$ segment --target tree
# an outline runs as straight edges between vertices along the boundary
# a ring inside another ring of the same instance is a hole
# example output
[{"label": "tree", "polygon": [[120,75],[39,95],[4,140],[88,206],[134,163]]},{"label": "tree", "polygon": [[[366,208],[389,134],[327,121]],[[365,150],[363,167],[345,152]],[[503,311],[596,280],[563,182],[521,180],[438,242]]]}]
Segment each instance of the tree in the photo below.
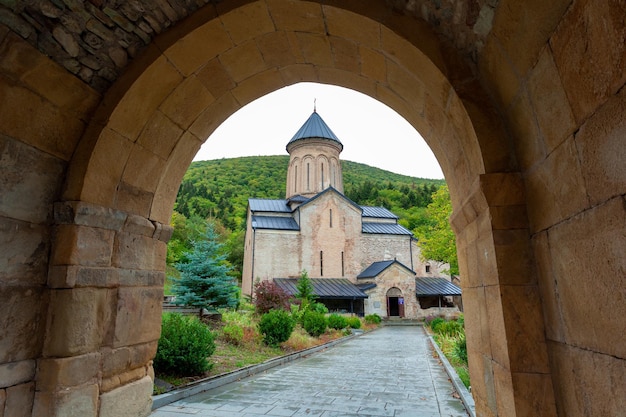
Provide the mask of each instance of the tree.
[{"label": "tree", "polygon": [[418,228],[416,232],[423,259],[431,259],[439,262],[448,263],[450,267],[449,273],[456,276],[459,272],[455,236],[450,225],[449,220],[452,210],[448,187],[445,185],[439,188],[432,196],[432,201],[427,207],[426,211],[427,217],[431,220],[428,224]]},{"label": "tree", "polygon": [[195,242],[192,253],[186,254],[187,262],[175,264],[181,274],[181,278],[174,281],[173,292],[176,296],[175,304],[212,309],[230,307],[236,307],[238,300],[238,288],[234,279],[228,275],[230,268],[225,262],[226,255],[221,253],[222,245],[218,242],[216,233],[213,225],[208,223],[204,239]]},{"label": "tree", "polygon": [[317,298],[314,292],[314,288],[311,282],[307,271],[302,271],[301,276],[298,281],[296,286],[297,292],[295,295],[296,298],[302,301],[302,306],[307,305],[314,301]]}]

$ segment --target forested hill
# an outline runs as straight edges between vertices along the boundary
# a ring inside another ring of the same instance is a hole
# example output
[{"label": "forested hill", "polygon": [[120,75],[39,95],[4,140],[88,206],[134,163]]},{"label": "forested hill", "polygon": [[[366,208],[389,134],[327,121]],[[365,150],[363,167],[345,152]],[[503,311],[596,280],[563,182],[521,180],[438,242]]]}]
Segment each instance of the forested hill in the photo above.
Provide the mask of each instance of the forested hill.
[{"label": "forested hill", "polygon": [[[248,198],[265,198],[280,199],[285,197],[285,185],[289,156],[256,156],[193,162],[184,177],[178,193],[175,210],[188,218],[195,217],[216,219],[232,231],[243,230]],[[402,218],[404,225],[412,229],[416,226],[410,220],[410,212],[417,208],[424,207],[431,201],[431,195],[439,186],[444,184],[444,180],[421,179],[402,175],[354,162],[342,161],[345,195],[360,205],[383,206],[395,212]]]}]

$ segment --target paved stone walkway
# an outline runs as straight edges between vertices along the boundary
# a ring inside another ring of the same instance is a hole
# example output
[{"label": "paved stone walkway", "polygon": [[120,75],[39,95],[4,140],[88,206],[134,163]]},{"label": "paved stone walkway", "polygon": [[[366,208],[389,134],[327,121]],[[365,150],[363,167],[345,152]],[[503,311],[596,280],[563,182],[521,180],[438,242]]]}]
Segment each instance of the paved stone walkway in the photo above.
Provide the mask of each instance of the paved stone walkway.
[{"label": "paved stone walkway", "polygon": [[303,416],[312,417],[377,416],[394,417],[468,417],[460,400],[452,396],[454,390],[440,362],[432,355],[428,340],[421,327],[411,326],[388,326],[364,335],[307,358],[219,388],[178,401],[154,411],[151,417],[187,417],[191,416],[214,417]]}]

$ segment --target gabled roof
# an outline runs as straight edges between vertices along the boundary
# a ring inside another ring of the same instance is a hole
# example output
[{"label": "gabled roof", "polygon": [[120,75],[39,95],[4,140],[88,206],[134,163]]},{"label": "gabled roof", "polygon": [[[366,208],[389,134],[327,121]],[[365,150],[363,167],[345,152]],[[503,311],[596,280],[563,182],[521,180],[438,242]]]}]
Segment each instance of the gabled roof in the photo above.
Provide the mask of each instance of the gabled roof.
[{"label": "gabled roof", "polygon": [[332,192],[336,193],[338,195],[343,199],[353,206],[359,211],[362,213],[362,207],[357,204],[340,192],[330,185],[329,187],[325,189],[316,195],[310,198],[306,201],[299,207],[301,207],[305,206],[311,202],[315,201],[316,199],[320,198],[327,193]]},{"label": "gabled roof", "polygon": [[416,296],[420,297],[429,296],[461,296],[461,289],[444,278],[430,277],[420,277],[416,279]]},{"label": "gabled roof", "polygon": [[252,198],[248,200],[250,209],[253,212],[274,212],[291,213],[292,211],[288,205],[286,200],[262,199],[256,199]]},{"label": "gabled roof", "polygon": [[402,226],[398,224],[368,222],[362,222],[362,232],[370,234],[380,234],[403,235],[408,235],[412,236],[412,232]]},{"label": "gabled roof", "polygon": [[252,216],[252,229],[262,229],[285,230],[293,230],[295,231],[300,230],[299,226],[295,220],[291,217],[263,216]]},{"label": "gabled roof", "polygon": [[387,209],[383,207],[379,207],[361,206],[363,210],[363,217],[383,218],[398,219],[399,217]]},{"label": "gabled roof", "polygon": [[337,142],[342,149],[343,146],[337,137],[318,114],[315,110],[308,119],[296,133],[286,146],[296,141],[309,138],[317,138],[328,139]]},{"label": "gabled roof", "polygon": [[379,261],[373,263],[360,273],[357,277],[358,279],[373,278],[377,276],[392,265],[397,264],[408,271],[410,273],[414,275],[415,272],[400,262],[394,259],[395,260]]},{"label": "gabled roof", "polygon": [[[313,285],[314,293],[317,297],[325,299],[361,299],[368,298],[368,295],[347,279],[343,278],[310,278],[311,284]],[[293,296],[298,293],[297,286],[298,278],[274,278],[274,282],[281,288],[286,291],[289,295]]]}]

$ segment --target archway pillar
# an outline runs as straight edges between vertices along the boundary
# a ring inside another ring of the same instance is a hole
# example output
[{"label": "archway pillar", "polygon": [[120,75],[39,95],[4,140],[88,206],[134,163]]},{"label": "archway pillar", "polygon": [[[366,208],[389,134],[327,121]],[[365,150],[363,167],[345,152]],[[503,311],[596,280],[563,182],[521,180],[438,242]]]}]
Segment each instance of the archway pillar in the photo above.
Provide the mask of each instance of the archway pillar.
[{"label": "archway pillar", "polygon": [[55,228],[48,278],[50,303],[42,358],[37,362],[36,389],[33,416],[109,416],[146,415],[150,413],[153,381],[152,360],[155,354],[160,331],[166,247],[172,228],[134,214],[82,202],[65,202],[55,204]]},{"label": "archway pillar", "polygon": [[556,416],[556,410],[545,335],[543,313],[529,231],[523,183],[520,173],[490,173],[479,176],[460,207],[457,207],[451,221],[456,233],[464,299],[471,383],[478,414],[484,416]]}]

